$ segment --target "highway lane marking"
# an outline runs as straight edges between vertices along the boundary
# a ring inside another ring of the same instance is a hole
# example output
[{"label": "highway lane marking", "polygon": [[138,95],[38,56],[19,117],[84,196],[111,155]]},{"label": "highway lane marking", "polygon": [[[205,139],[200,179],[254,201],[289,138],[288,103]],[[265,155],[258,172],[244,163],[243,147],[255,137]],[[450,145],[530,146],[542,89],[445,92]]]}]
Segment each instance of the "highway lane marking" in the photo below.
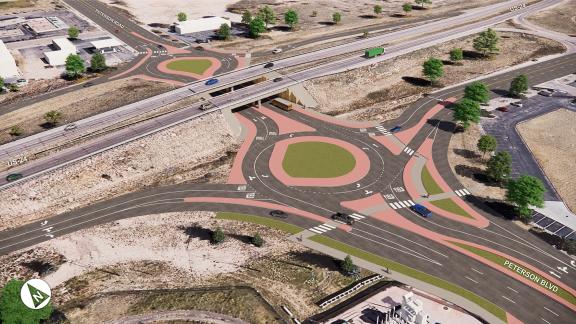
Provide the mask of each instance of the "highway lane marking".
[{"label": "highway lane marking", "polygon": [[550,322],[543,318],[540,319],[546,323],[551,324]]},{"label": "highway lane marking", "polygon": [[507,290],[508,289],[516,293],[518,293],[518,291],[516,291],[516,290],[512,288],[507,286]]},{"label": "highway lane marking", "polygon": [[480,274],[483,275],[484,273],[474,268],[471,268],[471,270]]},{"label": "highway lane marking", "polygon": [[548,308],[544,306],[543,307],[544,309],[558,317],[560,315],[556,313]]},{"label": "highway lane marking", "polygon": [[501,297],[507,300],[512,303],[516,304],[516,302],[510,299],[505,296],[503,296]]},{"label": "highway lane marking", "polygon": [[465,278],[477,284],[479,283],[479,282],[467,276],[464,276]]}]

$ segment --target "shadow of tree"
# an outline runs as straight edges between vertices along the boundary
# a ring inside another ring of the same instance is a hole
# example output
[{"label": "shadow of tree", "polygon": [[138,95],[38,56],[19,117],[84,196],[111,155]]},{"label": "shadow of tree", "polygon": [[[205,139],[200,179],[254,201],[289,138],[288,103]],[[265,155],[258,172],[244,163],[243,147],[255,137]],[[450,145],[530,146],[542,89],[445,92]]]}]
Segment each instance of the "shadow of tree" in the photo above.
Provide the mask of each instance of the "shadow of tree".
[{"label": "shadow of tree", "polygon": [[252,237],[247,235],[237,234],[227,234],[227,236],[233,239],[235,239],[243,243],[248,244],[252,244]]},{"label": "shadow of tree", "polygon": [[415,86],[424,87],[428,87],[432,85],[432,83],[428,80],[421,78],[415,77],[405,76],[401,78],[406,82]]},{"label": "shadow of tree", "polygon": [[183,231],[188,237],[185,243],[189,243],[193,238],[196,238],[203,241],[211,241],[212,230],[201,227],[199,224],[196,223],[190,226],[178,226],[178,229]]},{"label": "shadow of tree", "polygon": [[427,123],[433,126],[437,126],[439,130],[452,133],[454,130],[456,126],[456,124],[450,121],[441,120],[435,119],[430,119],[426,121],[428,122]]},{"label": "shadow of tree", "polygon": [[454,153],[460,156],[470,159],[477,159],[481,157],[477,152],[471,150],[465,149],[459,149],[457,148],[453,150]]},{"label": "shadow of tree", "polygon": [[466,196],[462,198],[467,202],[471,204],[475,207],[489,214],[508,220],[513,220],[518,218],[514,206],[505,202],[499,200],[487,198],[483,198],[475,196]]},{"label": "shadow of tree", "polygon": [[478,51],[463,50],[463,56],[465,60],[480,60],[485,58],[485,57],[482,53],[476,52]]},{"label": "shadow of tree", "polygon": [[314,252],[308,251],[300,252],[302,251],[293,251],[288,254],[297,261],[323,268],[333,271],[340,271],[338,260],[326,255]]},{"label": "shadow of tree", "polygon": [[55,270],[55,266],[52,263],[40,260],[31,260],[33,261],[25,262],[21,263],[21,265],[37,273],[41,276],[47,275]]}]

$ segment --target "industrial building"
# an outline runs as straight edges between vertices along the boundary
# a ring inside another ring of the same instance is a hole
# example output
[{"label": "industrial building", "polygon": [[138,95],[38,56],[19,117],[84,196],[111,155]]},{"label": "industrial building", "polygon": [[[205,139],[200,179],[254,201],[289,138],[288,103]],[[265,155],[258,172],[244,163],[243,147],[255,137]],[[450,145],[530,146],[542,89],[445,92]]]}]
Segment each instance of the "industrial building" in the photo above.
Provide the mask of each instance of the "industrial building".
[{"label": "industrial building", "polygon": [[69,55],[73,54],[77,54],[77,50],[75,45],[70,42],[67,38],[57,38],[52,41],[52,46],[58,50],[43,53],[48,64],[52,66],[60,66],[65,65],[66,60]]},{"label": "industrial building", "polygon": [[0,41],[0,77],[5,80],[19,77],[20,73],[17,66],[14,58],[8,49],[5,45],[1,39]]},{"label": "industrial building", "polygon": [[116,39],[112,38],[108,38],[106,39],[105,39],[93,41],[91,43],[94,48],[97,52],[104,53],[116,52],[118,47],[123,45],[121,42]]},{"label": "industrial building", "polygon": [[226,24],[231,27],[231,23],[230,20],[220,17],[210,17],[208,18],[204,18],[184,21],[180,22],[176,22],[174,26],[175,28],[175,32],[181,35],[202,32],[218,30],[222,24]]}]

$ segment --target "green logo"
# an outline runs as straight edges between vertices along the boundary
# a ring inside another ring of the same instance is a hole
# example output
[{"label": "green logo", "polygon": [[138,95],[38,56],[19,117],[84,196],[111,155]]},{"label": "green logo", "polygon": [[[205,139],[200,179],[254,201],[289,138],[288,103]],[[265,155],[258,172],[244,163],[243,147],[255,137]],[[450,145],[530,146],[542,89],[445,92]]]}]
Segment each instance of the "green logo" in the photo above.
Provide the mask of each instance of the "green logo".
[{"label": "green logo", "polygon": [[40,309],[47,305],[50,300],[51,296],[51,291],[49,285],[45,281],[38,279],[33,279],[28,281],[23,285],[21,289],[20,296],[22,301],[28,308],[35,309]]}]

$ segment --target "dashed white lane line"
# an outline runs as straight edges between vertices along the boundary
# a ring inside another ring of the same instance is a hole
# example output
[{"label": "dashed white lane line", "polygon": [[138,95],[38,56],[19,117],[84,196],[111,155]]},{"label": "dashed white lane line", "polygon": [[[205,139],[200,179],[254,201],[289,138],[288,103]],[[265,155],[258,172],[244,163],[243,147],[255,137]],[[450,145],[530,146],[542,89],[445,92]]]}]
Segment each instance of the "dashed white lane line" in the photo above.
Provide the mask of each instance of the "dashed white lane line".
[{"label": "dashed white lane line", "polygon": [[506,297],[507,296],[503,296],[501,297],[507,300],[512,303],[516,304],[516,302],[512,300],[511,299]]},{"label": "dashed white lane line", "polygon": [[475,280],[466,276],[465,277],[465,278],[477,284],[478,284],[478,281]]},{"label": "dashed white lane line", "polygon": [[514,289],[510,287],[508,287],[506,288],[516,293],[517,293],[519,292]]},{"label": "dashed white lane line", "polygon": [[551,324],[550,322],[543,318],[540,319],[546,323]]},{"label": "dashed white lane line", "polygon": [[560,315],[551,310],[546,307],[543,308],[545,309],[549,312],[553,314],[558,317]]},{"label": "dashed white lane line", "polygon": [[480,274],[483,275],[483,273],[476,269],[472,268],[471,269],[471,270]]}]

